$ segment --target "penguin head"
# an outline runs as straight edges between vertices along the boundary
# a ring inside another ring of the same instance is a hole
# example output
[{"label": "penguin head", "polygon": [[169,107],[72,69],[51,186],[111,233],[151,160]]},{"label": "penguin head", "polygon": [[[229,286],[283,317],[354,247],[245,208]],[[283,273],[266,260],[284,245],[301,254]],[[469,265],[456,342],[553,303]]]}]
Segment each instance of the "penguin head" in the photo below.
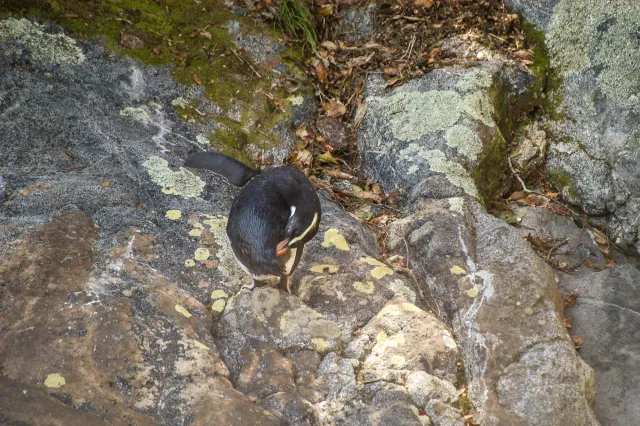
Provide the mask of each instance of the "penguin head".
[{"label": "penguin head", "polygon": [[319,210],[309,209],[297,209],[296,206],[291,206],[291,215],[285,227],[284,234],[284,239],[276,246],[276,256],[284,255],[289,249],[298,247],[303,245],[313,237],[317,231],[320,218],[320,214]]}]

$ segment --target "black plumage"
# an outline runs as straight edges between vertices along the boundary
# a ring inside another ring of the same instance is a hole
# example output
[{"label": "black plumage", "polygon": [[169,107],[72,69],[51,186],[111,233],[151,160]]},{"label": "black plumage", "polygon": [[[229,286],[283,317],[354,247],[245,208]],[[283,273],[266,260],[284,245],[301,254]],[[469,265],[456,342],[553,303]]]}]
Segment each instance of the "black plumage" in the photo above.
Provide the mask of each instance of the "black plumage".
[{"label": "black plumage", "polygon": [[234,201],[230,212],[226,230],[232,249],[240,265],[257,281],[273,277],[279,277],[281,285],[290,290],[288,278],[297,266],[302,255],[304,244],[316,235],[321,217],[320,203],[317,194],[308,178],[297,169],[290,167],[273,167],[262,170],[253,169],[231,158],[219,153],[208,152],[193,155],[185,163],[186,167],[206,168],[224,176],[234,185],[243,187]]}]

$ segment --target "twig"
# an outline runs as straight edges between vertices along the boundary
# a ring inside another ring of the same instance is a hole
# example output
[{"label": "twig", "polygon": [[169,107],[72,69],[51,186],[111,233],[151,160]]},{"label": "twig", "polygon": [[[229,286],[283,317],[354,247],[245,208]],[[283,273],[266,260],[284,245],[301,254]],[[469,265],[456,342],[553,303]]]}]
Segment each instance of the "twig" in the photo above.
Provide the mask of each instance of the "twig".
[{"label": "twig", "polygon": [[553,252],[560,247],[565,244],[569,241],[569,238],[567,238],[552,246],[554,247],[551,247],[546,256],[546,259],[549,260]]},{"label": "twig", "polygon": [[518,180],[522,187],[524,192],[541,196],[551,201],[556,203],[562,207],[570,211],[574,215],[577,217],[581,216],[577,212],[567,206],[563,203],[555,199],[537,191],[528,189],[525,183],[517,173],[512,165],[511,158],[507,155],[508,164],[510,169],[512,173]]},{"label": "twig", "polygon": [[235,49],[231,48],[231,51],[236,57],[239,61],[249,66],[250,68],[255,74],[258,78],[261,78],[261,76],[255,69],[251,64],[251,63],[240,56]]}]

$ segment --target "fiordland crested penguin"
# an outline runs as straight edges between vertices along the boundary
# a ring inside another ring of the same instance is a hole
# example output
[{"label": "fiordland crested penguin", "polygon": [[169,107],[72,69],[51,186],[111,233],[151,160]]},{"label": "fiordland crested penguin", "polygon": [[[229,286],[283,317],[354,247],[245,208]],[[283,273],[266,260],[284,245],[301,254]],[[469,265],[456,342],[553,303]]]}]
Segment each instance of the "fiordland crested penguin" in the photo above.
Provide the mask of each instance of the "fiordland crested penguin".
[{"label": "fiordland crested penguin", "polygon": [[208,169],[226,178],[231,184],[243,188],[235,199],[228,217],[226,231],[231,247],[240,266],[251,275],[255,282],[276,277],[280,278],[280,286],[291,292],[289,277],[298,265],[303,252],[304,245],[316,235],[321,218],[321,209],[318,196],[308,178],[301,171],[289,166],[273,167],[262,170],[254,169],[226,155],[214,152],[202,152],[190,156],[183,165],[187,167]]}]

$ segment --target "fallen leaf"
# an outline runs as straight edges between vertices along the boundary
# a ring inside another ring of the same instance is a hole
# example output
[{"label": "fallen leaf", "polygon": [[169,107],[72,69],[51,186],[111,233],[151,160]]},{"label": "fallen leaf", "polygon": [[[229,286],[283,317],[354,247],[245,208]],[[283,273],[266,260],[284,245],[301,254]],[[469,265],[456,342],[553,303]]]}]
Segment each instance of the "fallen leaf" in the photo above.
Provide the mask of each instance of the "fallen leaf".
[{"label": "fallen leaf", "polygon": [[202,85],[202,81],[198,76],[198,75],[194,73],[193,76],[194,81],[199,85]]},{"label": "fallen leaf", "polygon": [[210,39],[212,38],[212,34],[210,32],[202,30],[199,30],[199,34],[204,37],[208,39]]},{"label": "fallen leaf", "polygon": [[563,318],[563,324],[565,328],[570,329],[572,328],[571,321],[571,317],[569,316]]},{"label": "fallen leaf", "polygon": [[432,7],[434,3],[434,0],[414,0],[413,2],[415,6],[421,7],[428,8]]},{"label": "fallen leaf", "polygon": [[355,177],[339,170],[331,170],[329,173],[330,176],[336,179],[344,180],[348,180],[355,179]]},{"label": "fallen leaf", "polygon": [[606,266],[609,267],[611,267],[615,265],[616,263],[617,262],[613,259],[610,259],[607,264]]},{"label": "fallen leaf", "polygon": [[583,344],[583,339],[577,336],[572,336],[572,339],[574,346],[575,349],[579,349]]},{"label": "fallen leaf", "polygon": [[390,87],[394,85],[400,81],[401,79],[400,77],[396,77],[391,79],[386,82],[385,88]]},{"label": "fallen leaf", "polygon": [[142,40],[135,36],[134,35],[125,33],[123,28],[121,32],[121,38],[120,43],[124,46],[131,49],[139,49],[144,48],[144,44]]},{"label": "fallen leaf", "polygon": [[317,12],[320,17],[328,17],[332,15],[333,13],[333,5],[331,4],[323,4],[325,5],[321,5],[317,8]]},{"label": "fallen leaf", "polygon": [[318,62],[316,66],[316,74],[319,81],[326,84],[328,81],[327,77],[328,75],[327,71],[322,62]]},{"label": "fallen leaf", "polygon": [[304,150],[298,151],[297,156],[295,162],[298,162],[306,166],[310,166],[313,158],[311,152],[305,149]]},{"label": "fallen leaf", "polygon": [[338,161],[333,156],[330,152],[326,152],[317,157],[317,158],[320,163],[323,163],[338,164]]},{"label": "fallen leaf", "polygon": [[526,196],[527,198],[527,193],[523,191],[516,191],[509,196],[508,200],[511,201],[517,201],[525,198]]},{"label": "fallen leaf", "polygon": [[346,113],[346,108],[343,103],[336,99],[332,99],[328,102],[322,104],[322,108],[325,110],[326,114],[330,117],[340,117]]},{"label": "fallen leaf", "polygon": [[563,304],[565,309],[566,309],[572,306],[576,303],[579,294],[579,290],[576,288],[564,299]]},{"label": "fallen leaf", "polygon": [[398,73],[398,69],[395,67],[387,67],[383,69],[383,72],[388,75],[395,75]]},{"label": "fallen leaf", "polygon": [[309,136],[309,134],[306,128],[306,124],[304,123],[302,123],[300,127],[297,128],[295,133],[299,138],[304,139]]},{"label": "fallen leaf", "polygon": [[110,186],[110,182],[109,179],[106,179],[101,185],[102,188],[106,188]]},{"label": "fallen leaf", "polygon": [[320,46],[325,48],[331,51],[334,51],[338,49],[338,46],[334,43],[330,41],[325,41],[321,43]]},{"label": "fallen leaf", "polygon": [[370,191],[362,191],[358,192],[354,192],[351,194],[357,198],[369,201],[380,202],[381,202],[382,198],[381,196]]}]

